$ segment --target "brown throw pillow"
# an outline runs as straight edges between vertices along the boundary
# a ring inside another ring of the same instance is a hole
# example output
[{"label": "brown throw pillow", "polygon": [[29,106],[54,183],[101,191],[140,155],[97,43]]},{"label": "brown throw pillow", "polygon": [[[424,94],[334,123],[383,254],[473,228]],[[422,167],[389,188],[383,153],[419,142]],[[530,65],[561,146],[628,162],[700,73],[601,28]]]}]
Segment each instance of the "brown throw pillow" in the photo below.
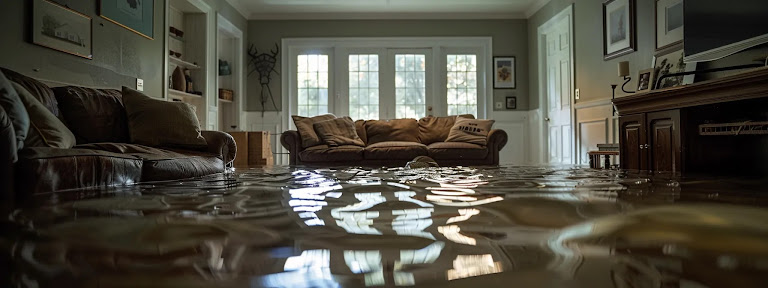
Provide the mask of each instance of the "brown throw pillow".
[{"label": "brown throw pillow", "polygon": [[29,115],[30,121],[30,127],[27,137],[24,141],[24,147],[72,148],[76,144],[76,140],[75,136],[60,120],[26,89],[18,83],[13,82],[12,85],[17,92]]},{"label": "brown throw pillow", "polygon": [[327,145],[332,146],[351,145],[360,146],[364,146],[364,143],[358,135],[356,131],[355,124],[350,117],[344,117],[318,122],[313,124],[314,129],[319,136]]},{"label": "brown throw pillow", "polygon": [[474,119],[473,114],[464,114],[456,116],[456,115],[441,117],[430,116],[419,119],[418,123],[419,125],[419,138],[421,143],[427,145],[437,142],[444,142],[455,123],[456,118],[458,117],[470,119]]},{"label": "brown throw pillow", "polygon": [[337,118],[331,114],[322,115],[311,117],[305,117],[296,115],[292,116],[294,123],[301,138],[303,148],[306,148],[322,144],[323,142],[316,133],[314,129],[313,124],[317,122],[329,120]]},{"label": "brown throw pillow", "polygon": [[177,147],[200,148],[208,145],[205,139],[201,134],[201,128],[193,106],[189,104],[180,102],[169,102],[151,98],[139,92],[123,86],[122,93],[128,121],[130,138],[132,143],[155,147]]},{"label": "brown throw pillow", "polygon": [[451,129],[445,142],[462,142],[476,144],[484,146],[487,145],[487,137],[495,120],[481,120],[475,119],[457,118],[454,125]]},{"label": "brown throw pillow", "polygon": [[53,88],[62,113],[63,119],[76,137],[78,144],[111,142],[118,143],[127,143],[129,139],[127,118],[122,98],[121,91],[112,89],[98,89],[74,86],[66,86]]},{"label": "brown throw pillow", "polygon": [[381,142],[393,141],[412,142],[419,142],[419,133],[418,122],[414,119],[395,119],[391,120],[367,120],[365,123],[368,145],[369,145]]}]

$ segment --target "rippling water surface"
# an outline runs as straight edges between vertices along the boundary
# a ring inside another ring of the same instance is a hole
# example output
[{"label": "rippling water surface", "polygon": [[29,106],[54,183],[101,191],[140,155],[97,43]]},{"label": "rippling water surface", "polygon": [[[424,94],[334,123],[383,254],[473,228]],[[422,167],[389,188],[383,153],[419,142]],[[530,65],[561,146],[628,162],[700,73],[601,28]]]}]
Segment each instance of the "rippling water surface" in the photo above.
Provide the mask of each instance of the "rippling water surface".
[{"label": "rippling water surface", "polygon": [[145,184],[105,191],[79,191],[40,195],[6,217],[0,242],[3,262],[9,266],[1,275],[9,287],[339,287],[392,286],[475,287],[768,287],[768,200],[764,181],[704,178],[683,179],[592,169],[509,167],[477,169],[463,167],[411,169],[393,168],[370,169],[354,168],[322,169],[276,167],[251,169],[192,181]]}]

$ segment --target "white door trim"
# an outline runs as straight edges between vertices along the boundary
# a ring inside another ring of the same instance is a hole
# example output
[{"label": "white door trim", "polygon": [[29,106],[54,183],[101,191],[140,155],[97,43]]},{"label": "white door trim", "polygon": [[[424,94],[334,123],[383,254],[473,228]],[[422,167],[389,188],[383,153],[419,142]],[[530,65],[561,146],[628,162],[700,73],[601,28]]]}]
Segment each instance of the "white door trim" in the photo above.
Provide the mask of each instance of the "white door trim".
[{"label": "white door trim", "polygon": [[[541,121],[539,121],[539,127],[534,127],[542,132],[539,135],[541,145],[547,145],[549,133],[547,123],[544,119],[548,116],[548,106],[546,94],[546,58],[546,44],[543,37],[546,32],[560,20],[564,17],[568,17],[569,29],[569,38],[571,42],[569,46],[570,62],[570,86],[573,90],[575,86],[574,61],[574,50],[575,42],[574,33],[573,4],[570,5],[541,25],[537,29],[537,34],[538,56],[537,62],[538,68],[539,108],[542,114]],[[574,106],[575,104],[574,97],[570,97],[570,121],[571,127],[574,127],[575,119]],[[548,149],[542,149],[539,149],[539,156],[543,163],[549,163]],[[574,150],[577,146],[575,130],[572,129],[572,155],[576,155]],[[577,157],[574,161],[578,161]]]}]

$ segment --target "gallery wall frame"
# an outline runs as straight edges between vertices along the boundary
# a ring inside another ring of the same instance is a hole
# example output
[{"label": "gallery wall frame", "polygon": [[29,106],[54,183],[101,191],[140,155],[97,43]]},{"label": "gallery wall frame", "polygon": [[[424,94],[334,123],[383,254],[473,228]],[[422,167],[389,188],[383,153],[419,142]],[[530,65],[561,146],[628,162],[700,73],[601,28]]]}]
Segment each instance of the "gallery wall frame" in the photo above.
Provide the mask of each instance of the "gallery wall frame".
[{"label": "gallery wall frame", "polygon": [[612,59],[636,51],[636,4],[635,0],[607,0],[602,4],[603,16],[603,44],[604,60]]},{"label": "gallery wall frame", "polygon": [[84,14],[54,2],[46,0],[34,0],[32,11],[32,42],[37,45],[84,58],[93,60],[92,37],[92,18]]},{"label": "gallery wall frame", "polygon": [[683,35],[684,0],[655,0],[655,47],[657,52],[665,50],[676,50],[677,46],[682,45]]},{"label": "gallery wall frame", "polygon": [[493,59],[494,78],[493,85],[493,89],[516,89],[516,60],[515,56],[494,56]]},{"label": "gallery wall frame", "polygon": [[154,39],[154,0],[98,0],[99,5],[99,16],[124,28],[150,40]]},{"label": "gallery wall frame", "polygon": [[505,105],[506,109],[516,109],[517,105],[516,104],[517,101],[516,97],[512,96],[514,97],[506,97]]}]

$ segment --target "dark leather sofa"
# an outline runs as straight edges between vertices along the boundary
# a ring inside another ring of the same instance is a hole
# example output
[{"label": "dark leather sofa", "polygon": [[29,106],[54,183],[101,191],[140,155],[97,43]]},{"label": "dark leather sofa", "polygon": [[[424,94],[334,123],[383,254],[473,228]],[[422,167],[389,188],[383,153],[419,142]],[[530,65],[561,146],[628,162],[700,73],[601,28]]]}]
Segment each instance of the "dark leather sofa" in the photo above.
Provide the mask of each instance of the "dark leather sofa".
[{"label": "dark leather sofa", "polygon": [[[3,74],[10,80],[24,87],[72,131],[86,131],[87,133],[75,133],[77,145],[70,149],[43,147],[25,147],[17,152],[18,160],[14,163],[11,149],[4,148],[13,146],[12,129],[5,111],[0,111],[0,143],[3,148],[0,157],[0,179],[3,183],[0,187],[5,201],[26,195],[65,190],[124,185],[141,182],[183,179],[208,175],[223,172],[226,165],[234,159],[236,152],[235,142],[229,134],[216,131],[201,131],[208,147],[198,149],[162,147],[150,147],[129,143],[127,119],[119,90],[86,88],[74,86],[51,88],[43,83],[10,70],[2,69]],[[75,113],[74,108],[59,104],[58,98],[68,90],[69,95],[81,98],[84,104],[77,109],[90,109],[91,114],[110,122],[108,127],[122,127],[126,129],[107,129],[99,123],[74,122],[71,117],[63,117],[69,113]],[[107,99],[119,99],[111,102]]]},{"label": "dark leather sofa", "polygon": [[454,121],[429,121],[429,116],[418,120],[414,119],[376,120],[359,120],[355,122],[357,134],[365,142],[365,147],[347,145],[332,147],[325,145],[320,145],[304,148],[299,131],[291,130],[284,132],[281,136],[281,143],[290,153],[289,160],[291,165],[324,166],[335,166],[348,165],[373,167],[378,166],[402,166],[418,156],[428,156],[434,159],[440,166],[453,166],[457,165],[470,166],[486,166],[499,164],[499,152],[507,144],[508,136],[505,131],[497,129],[491,130],[487,138],[487,146],[468,143],[454,142],[444,142],[450,129],[453,125]]}]

